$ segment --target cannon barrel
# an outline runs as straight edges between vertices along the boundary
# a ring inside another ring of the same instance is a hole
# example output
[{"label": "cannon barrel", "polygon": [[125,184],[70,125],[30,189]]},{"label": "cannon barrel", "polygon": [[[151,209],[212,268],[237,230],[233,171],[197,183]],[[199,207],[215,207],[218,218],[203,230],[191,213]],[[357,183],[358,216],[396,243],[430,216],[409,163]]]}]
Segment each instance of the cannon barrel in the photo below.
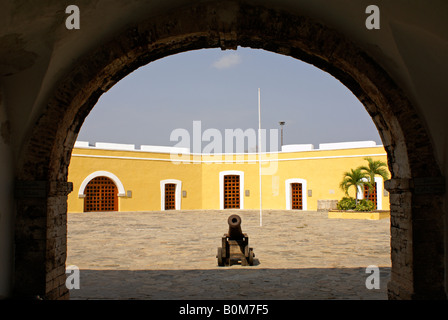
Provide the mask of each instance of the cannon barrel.
[{"label": "cannon barrel", "polygon": [[229,232],[223,235],[222,239],[222,246],[218,248],[218,252],[216,256],[218,260],[218,266],[230,266],[232,262],[236,262],[241,261],[241,265],[245,266],[249,265],[252,266],[254,262],[255,255],[252,248],[249,247],[249,238],[247,234],[242,234],[241,224],[241,220],[240,216],[234,214],[229,216],[228,221],[229,228]]},{"label": "cannon barrel", "polygon": [[235,214],[233,215],[231,215],[228,219],[229,228],[228,237],[232,239],[240,239],[244,237],[241,227],[241,217]]}]

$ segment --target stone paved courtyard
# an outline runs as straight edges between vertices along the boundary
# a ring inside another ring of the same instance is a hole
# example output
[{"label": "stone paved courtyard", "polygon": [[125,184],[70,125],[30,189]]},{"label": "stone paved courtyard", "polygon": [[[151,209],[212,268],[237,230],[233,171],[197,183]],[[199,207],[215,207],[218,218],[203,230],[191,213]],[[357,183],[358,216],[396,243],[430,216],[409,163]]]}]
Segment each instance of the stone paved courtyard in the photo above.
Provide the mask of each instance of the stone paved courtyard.
[{"label": "stone paved courtyard", "polygon": [[[231,299],[250,299],[254,300],[273,299],[313,299],[324,300],[331,299],[378,300],[387,299],[387,285],[390,275],[390,219],[376,220],[355,220],[327,219],[327,212],[264,210],[260,227],[260,211],[200,210],[195,211],[138,212],[118,213],[68,213],[68,241],[67,266],[76,265],[80,270],[80,289],[72,289],[69,294],[72,300],[99,299],[145,300],[186,299],[192,300]],[[216,257],[217,249],[221,244],[221,236],[228,231],[227,218],[232,212],[241,215],[243,232],[249,235],[249,244],[255,251],[255,265],[246,267],[235,265],[228,267],[218,267]],[[370,264],[380,267],[380,289],[367,289],[365,283],[368,276],[366,269]]]}]

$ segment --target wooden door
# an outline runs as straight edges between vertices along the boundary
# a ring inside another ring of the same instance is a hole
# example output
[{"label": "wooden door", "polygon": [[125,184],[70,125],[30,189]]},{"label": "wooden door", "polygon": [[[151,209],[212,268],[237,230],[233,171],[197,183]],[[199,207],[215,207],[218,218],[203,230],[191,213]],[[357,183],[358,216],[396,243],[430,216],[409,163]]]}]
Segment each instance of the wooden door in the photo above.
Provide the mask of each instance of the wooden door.
[{"label": "wooden door", "polygon": [[300,183],[291,183],[291,208],[294,209],[298,210],[302,210],[303,206],[302,199],[303,201],[302,192],[302,184]]},{"label": "wooden door", "polygon": [[225,175],[224,178],[224,209],[227,209],[240,208],[240,176],[238,175]]},{"label": "wooden door", "polygon": [[[364,199],[367,199],[373,202],[375,206],[375,210],[377,207],[377,185],[375,182],[374,187],[375,188],[369,188],[366,184],[364,187]],[[370,189],[370,193],[369,195],[369,191]]]},{"label": "wooden door", "polygon": [[107,211],[118,211],[118,190],[116,186],[112,180],[106,177],[96,177],[90,181],[86,187],[85,193],[86,195],[84,203],[84,212]]},{"label": "wooden door", "polygon": [[165,210],[175,210],[175,203],[176,199],[175,198],[175,194],[176,184],[171,183],[167,183],[166,185],[165,183]]}]

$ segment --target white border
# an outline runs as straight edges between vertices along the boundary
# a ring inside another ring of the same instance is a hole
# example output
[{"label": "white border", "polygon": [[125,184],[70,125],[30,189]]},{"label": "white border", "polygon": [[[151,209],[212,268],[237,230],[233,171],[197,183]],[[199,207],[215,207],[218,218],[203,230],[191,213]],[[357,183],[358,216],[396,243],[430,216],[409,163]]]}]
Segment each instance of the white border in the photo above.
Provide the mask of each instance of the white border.
[{"label": "white border", "polygon": [[244,173],[245,172],[241,171],[229,170],[231,171],[223,171],[219,172],[219,182],[220,202],[220,210],[224,210],[224,176],[229,175],[239,175],[240,177],[240,208],[234,210],[239,210],[244,209]]},{"label": "white border", "polygon": [[[375,177],[374,180],[376,184],[377,188],[377,210],[382,210],[382,204],[384,188],[383,187],[383,178],[381,177]],[[357,193],[358,199],[364,199],[364,196],[362,188],[358,188],[358,195]],[[366,181],[368,180],[366,179],[362,179]]]},{"label": "white border", "polygon": [[285,180],[286,209],[288,210],[292,210],[291,186],[292,183],[301,183],[302,185],[302,211],[306,211],[307,209],[307,180],[298,178],[293,178]]},{"label": "white border", "polygon": [[118,192],[118,197],[125,197],[126,195],[125,189],[122,183],[118,177],[112,173],[105,171],[96,171],[86,177],[79,188],[78,195],[79,198],[83,198],[86,196],[85,193],[85,189],[88,183],[95,178],[103,176],[108,178],[112,180],[115,184],[117,186]]},{"label": "white border", "polygon": [[176,185],[175,190],[175,210],[181,210],[181,195],[182,183],[180,180],[172,179],[166,179],[160,181],[161,199],[161,210],[163,211],[167,210],[165,208],[165,185],[168,184],[174,184]]}]

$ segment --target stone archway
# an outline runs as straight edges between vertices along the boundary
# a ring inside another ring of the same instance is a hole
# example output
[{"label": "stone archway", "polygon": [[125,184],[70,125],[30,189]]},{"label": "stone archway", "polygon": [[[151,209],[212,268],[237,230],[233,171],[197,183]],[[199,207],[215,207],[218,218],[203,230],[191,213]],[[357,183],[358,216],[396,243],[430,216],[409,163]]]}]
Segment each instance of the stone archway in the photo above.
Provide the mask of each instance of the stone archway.
[{"label": "stone archway", "polygon": [[[390,193],[391,209],[391,247],[392,273],[389,291],[389,298],[445,298],[444,277],[444,244],[442,200],[441,196],[444,192],[444,180],[437,165],[431,143],[421,119],[405,95],[384,70],[364,51],[335,31],[309,18],[282,11],[230,1],[195,4],[146,21],[137,22],[75,63],[72,69],[61,80],[48,101],[45,111],[35,125],[22,152],[16,176],[15,289],[17,295],[39,295],[52,299],[68,297],[65,281],[66,229],[66,209],[67,195],[72,189],[67,179],[67,171],[73,146],[82,123],[101,95],[132,71],[152,61],[177,53],[197,49],[219,47],[223,49],[235,49],[239,46],[263,49],[296,58],[314,65],[336,77],[354,93],[367,109],[378,129],[388,156],[388,164],[393,177],[385,184]],[[27,233],[30,227],[38,234],[31,239]]]}]

